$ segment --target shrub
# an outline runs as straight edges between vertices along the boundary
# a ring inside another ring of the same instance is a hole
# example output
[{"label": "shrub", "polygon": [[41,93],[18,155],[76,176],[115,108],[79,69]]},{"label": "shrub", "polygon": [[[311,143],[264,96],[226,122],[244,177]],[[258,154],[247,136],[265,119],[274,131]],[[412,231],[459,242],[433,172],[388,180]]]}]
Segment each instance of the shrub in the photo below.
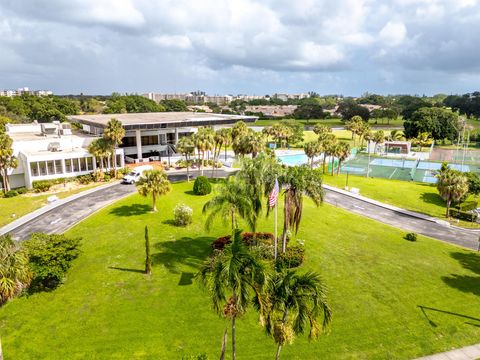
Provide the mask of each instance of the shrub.
[{"label": "shrub", "polygon": [[48,191],[51,187],[53,185],[52,182],[51,182],[47,180],[38,180],[32,182],[32,186],[35,192],[39,193]]},{"label": "shrub", "polygon": [[110,174],[104,174],[104,181],[107,182],[111,180],[111,178]]},{"label": "shrub", "polygon": [[4,195],[5,198],[10,198],[18,196],[20,194],[15,190],[11,190],[7,191]]},{"label": "shrub", "polygon": [[478,214],[469,212],[462,211],[454,209],[451,209],[450,212],[450,216],[451,216],[458,219],[472,222],[476,221],[478,217]]},{"label": "shrub", "polygon": [[94,181],[94,177],[93,174],[85,174],[87,175],[82,175],[77,177],[78,184],[79,183],[83,185],[86,185],[91,183]]},{"label": "shrub", "polygon": [[265,244],[272,245],[274,241],[274,236],[272,233],[264,232],[259,232],[255,233],[251,232],[246,232],[242,234],[242,238],[245,244],[249,246],[262,243],[263,244]]},{"label": "shrub", "polygon": [[185,226],[191,223],[192,221],[193,210],[191,208],[184,204],[177,204],[174,209],[174,222],[176,226]]},{"label": "shrub", "polygon": [[288,247],[286,253],[280,253],[277,259],[277,267],[282,268],[292,268],[300,266],[303,262],[305,257],[305,250],[303,246],[299,245],[293,245]]},{"label": "shrub", "polygon": [[98,169],[92,173],[93,180],[96,182],[99,182],[104,180],[105,174],[102,170]]},{"label": "shrub", "polygon": [[415,233],[407,233],[405,237],[406,240],[413,242],[417,241],[417,234]]},{"label": "shrub", "polygon": [[264,243],[260,243],[258,244],[250,247],[250,250],[253,255],[260,259],[269,261],[274,259],[274,247],[275,246]]},{"label": "shrub", "polygon": [[29,259],[30,266],[33,273],[33,278],[31,288],[33,291],[44,290],[51,290],[57,287],[63,280],[67,271],[71,265],[71,261],[78,257],[79,253],[80,238],[68,238],[64,235],[56,234],[49,235],[41,233],[34,233],[29,240],[25,242],[25,246]]},{"label": "shrub", "polygon": [[229,235],[222,237],[216,239],[212,244],[212,248],[215,250],[223,250],[227,244],[228,245],[231,241],[231,236]]},{"label": "shrub", "polygon": [[473,210],[477,208],[478,206],[478,202],[473,200],[471,201],[466,201],[462,203],[458,206],[459,210],[464,211],[464,212]]},{"label": "shrub", "polygon": [[24,187],[20,187],[20,188],[13,189],[19,193],[17,194],[26,194],[28,191],[28,189]]},{"label": "shrub", "polygon": [[205,176],[200,176],[196,178],[193,186],[193,190],[194,194],[199,195],[205,195],[210,194],[212,190],[212,186],[208,180]]}]

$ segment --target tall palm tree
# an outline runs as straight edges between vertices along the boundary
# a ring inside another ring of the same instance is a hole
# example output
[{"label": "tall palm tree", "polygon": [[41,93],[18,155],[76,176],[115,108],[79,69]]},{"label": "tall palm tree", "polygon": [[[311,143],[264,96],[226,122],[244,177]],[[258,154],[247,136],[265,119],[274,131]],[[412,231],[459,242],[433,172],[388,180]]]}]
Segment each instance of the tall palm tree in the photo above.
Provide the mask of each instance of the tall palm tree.
[{"label": "tall palm tree", "polygon": [[195,145],[191,137],[189,136],[185,136],[180,138],[177,144],[177,151],[185,157],[187,172],[187,181],[188,183],[190,179],[189,170],[189,165],[190,157],[194,152]]},{"label": "tall palm tree", "polygon": [[314,161],[314,157],[319,156],[323,150],[321,145],[319,141],[312,141],[304,144],[304,151],[310,161],[310,167],[313,168]]},{"label": "tall palm tree", "polygon": [[365,133],[366,135],[370,130],[370,125],[367,123],[363,121],[362,122],[358,130],[358,134],[360,137],[361,147],[363,147]]},{"label": "tall palm tree", "polygon": [[197,133],[193,135],[193,140],[198,152],[199,156],[199,173],[203,176],[203,168],[205,157],[206,152],[212,150],[214,145],[214,134],[212,128],[204,127],[199,128]]},{"label": "tall palm tree", "polygon": [[243,181],[233,176],[231,176],[223,183],[217,187],[217,194],[210,200],[204,204],[203,213],[209,212],[205,225],[206,229],[209,231],[214,220],[217,216],[221,216],[225,223],[230,220],[232,231],[238,227],[238,217],[244,219],[247,223],[252,231],[254,230],[255,216],[251,200],[249,199],[246,187]]},{"label": "tall palm tree", "polygon": [[332,131],[332,129],[326,125],[320,124],[318,124],[314,126],[313,131],[316,134],[320,136],[327,133],[331,133]]},{"label": "tall palm tree", "polygon": [[376,153],[376,149],[378,144],[381,144],[385,142],[385,134],[383,130],[376,131],[373,137],[373,141],[375,142],[374,154]]},{"label": "tall palm tree", "polygon": [[[251,301],[252,295],[256,304],[263,304],[261,296],[263,286],[266,280],[266,271],[259,260],[254,257],[244,244],[241,237],[241,230],[236,229],[233,235],[232,243],[226,247],[223,251],[210,258],[202,267],[198,275],[201,282],[210,294],[214,310],[220,315],[231,319],[232,351],[232,359],[236,359],[236,332],[235,327],[236,319],[245,313]],[[260,313],[262,318],[263,310],[263,306],[260,306]]]},{"label": "tall palm tree", "polygon": [[368,132],[364,134],[364,138],[367,142],[367,151],[369,155],[370,153],[370,142],[374,140],[374,133],[372,131],[368,131]]},{"label": "tall palm tree", "polygon": [[[277,345],[276,360],[279,359],[281,347],[292,341],[294,336],[298,334],[303,334],[309,327],[309,339],[314,340],[318,338],[319,333],[327,327],[331,320],[332,313],[327,301],[327,290],[319,275],[313,272],[308,272],[304,274],[299,274],[293,270],[286,270],[277,273],[268,281],[267,292],[266,330],[269,335],[272,335]],[[322,315],[322,325],[319,324],[318,319]]]},{"label": "tall palm tree", "polygon": [[284,224],[282,236],[282,252],[286,253],[287,233],[291,227],[297,234],[302,217],[303,205],[303,196],[305,195],[313,200],[314,204],[318,206],[323,202],[324,194],[322,187],[322,177],[321,172],[317,169],[311,169],[306,165],[290,167],[280,177],[280,182],[284,191]]},{"label": "tall palm tree", "polygon": [[[221,142],[223,143],[224,149],[224,159],[226,162],[227,158],[227,150],[228,146],[230,146],[232,142],[232,129],[230,128],[221,128],[216,132],[217,137],[221,137],[222,138]],[[220,148],[219,151],[221,150]]]},{"label": "tall palm tree", "polygon": [[110,142],[113,148],[112,155],[115,178],[117,175],[117,161],[116,150],[121,142],[125,135],[125,130],[122,124],[118,119],[112,118],[108,122],[104,130],[104,138]]},{"label": "tall palm tree", "polygon": [[0,306],[18,294],[30,284],[32,278],[32,274],[29,267],[27,254],[22,250],[18,246],[11,238],[9,235],[0,236]]},{"label": "tall palm tree", "polygon": [[326,138],[322,143],[323,157],[323,161],[322,172],[325,173],[326,171],[326,159],[328,156],[332,156],[335,149],[337,143],[337,139],[335,138]]},{"label": "tall palm tree", "polygon": [[2,178],[3,185],[3,189],[4,193],[10,190],[10,186],[8,174],[8,171],[17,167],[18,165],[18,160],[13,154],[13,147],[12,149],[13,140],[5,133],[0,132],[0,175]]},{"label": "tall palm tree", "polygon": [[394,141],[399,140],[405,139],[402,131],[397,129],[395,129],[390,131],[389,139]]},{"label": "tall palm tree", "polygon": [[88,148],[88,152],[93,155],[96,159],[100,159],[100,167],[102,170],[105,169],[104,162],[104,158],[106,158],[110,157],[112,153],[111,148],[109,141],[103,138],[99,138],[94,140],[89,144]]},{"label": "tall palm tree", "polygon": [[338,159],[341,154],[342,149],[340,143],[336,142],[338,143],[333,144],[330,150],[331,162],[331,174],[333,177],[334,173],[334,169],[335,161],[336,157]]},{"label": "tall palm tree", "polygon": [[442,166],[442,170],[436,174],[437,180],[437,188],[441,197],[443,198],[446,203],[446,216],[448,219],[451,204],[459,201],[463,198],[468,191],[468,180],[466,176],[459,171],[451,169],[446,166]]},{"label": "tall palm tree", "polygon": [[342,162],[346,160],[350,155],[351,151],[350,144],[346,142],[342,141],[339,144],[339,150],[337,156],[338,154],[339,163],[337,169],[337,175],[338,175],[341,168],[341,166]]},{"label": "tall palm tree", "polygon": [[152,194],[152,198],[153,202],[152,210],[157,213],[156,201],[159,196],[165,195],[171,191],[171,184],[167,178],[165,171],[153,170],[149,171],[145,171],[143,175],[137,183],[136,182],[137,189],[140,195],[145,196]]}]

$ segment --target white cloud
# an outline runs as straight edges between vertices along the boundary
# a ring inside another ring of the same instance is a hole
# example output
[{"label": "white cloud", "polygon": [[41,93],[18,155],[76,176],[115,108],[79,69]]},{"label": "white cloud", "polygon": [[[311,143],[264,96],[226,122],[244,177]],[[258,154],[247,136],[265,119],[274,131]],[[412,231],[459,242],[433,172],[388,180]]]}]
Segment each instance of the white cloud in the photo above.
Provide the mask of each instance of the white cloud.
[{"label": "white cloud", "polygon": [[396,46],[401,44],[405,39],[407,32],[406,26],[401,22],[390,21],[379,31],[379,36],[387,46]]},{"label": "white cloud", "polygon": [[191,49],[192,45],[190,40],[187,36],[181,35],[159,35],[161,36],[156,36],[151,39],[156,44],[162,47],[171,48],[175,48],[183,50]]}]

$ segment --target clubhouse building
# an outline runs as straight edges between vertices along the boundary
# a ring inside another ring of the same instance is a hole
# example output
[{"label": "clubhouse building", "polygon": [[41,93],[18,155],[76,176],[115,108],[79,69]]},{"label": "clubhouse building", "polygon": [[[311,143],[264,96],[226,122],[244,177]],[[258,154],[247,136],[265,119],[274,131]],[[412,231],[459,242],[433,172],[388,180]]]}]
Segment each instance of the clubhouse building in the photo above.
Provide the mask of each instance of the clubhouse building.
[{"label": "clubhouse building", "polygon": [[[173,155],[179,138],[196,132],[200,126],[229,126],[240,120],[250,124],[256,121],[257,117],[216,114],[180,112],[163,112],[157,113],[90,115],[69,116],[69,121],[80,125],[81,130],[75,130],[70,123],[55,122],[51,123],[11,124],[6,124],[6,132],[12,138],[14,155],[18,158],[18,167],[9,171],[10,184],[12,188],[24,187],[31,188],[33,181],[73,177],[87,174],[96,170],[100,165],[100,161],[88,152],[88,147],[91,142],[102,135],[105,127],[111,118],[115,118],[122,122],[126,134],[119,148],[116,152],[117,160],[117,166],[123,167],[126,162],[137,163],[155,160],[160,156]],[[108,159],[107,167],[111,167]]]}]

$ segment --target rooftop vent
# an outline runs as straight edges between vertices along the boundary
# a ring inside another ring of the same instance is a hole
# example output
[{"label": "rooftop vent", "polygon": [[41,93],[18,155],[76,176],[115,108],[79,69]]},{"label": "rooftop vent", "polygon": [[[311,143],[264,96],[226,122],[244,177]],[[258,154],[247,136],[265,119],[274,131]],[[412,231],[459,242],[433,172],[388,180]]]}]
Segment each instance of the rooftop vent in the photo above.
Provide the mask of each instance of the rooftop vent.
[{"label": "rooftop vent", "polygon": [[58,127],[54,124],[41,124],[41,131],[43,136],[52,135],[56,135],[58,132]]},{"label": "rooftop vent", "polygon": [[61,151],[60,147],[60,143],[58,142],[52,142],[48,144],[48,151],[54,152],[58,152]]}]

